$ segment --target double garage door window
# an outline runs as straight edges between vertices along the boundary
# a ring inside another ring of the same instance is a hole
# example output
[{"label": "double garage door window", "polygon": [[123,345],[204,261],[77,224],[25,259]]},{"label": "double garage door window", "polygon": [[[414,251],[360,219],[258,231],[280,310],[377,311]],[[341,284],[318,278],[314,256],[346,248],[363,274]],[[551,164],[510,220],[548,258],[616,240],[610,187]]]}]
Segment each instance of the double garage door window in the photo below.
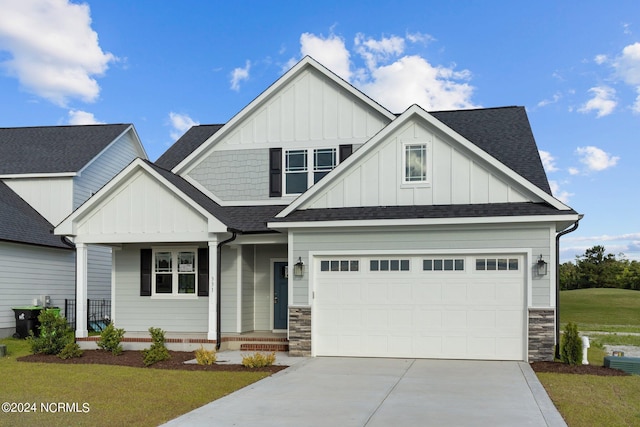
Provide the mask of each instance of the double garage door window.
[{"label": "double garage door window", "polygon": [[313,315],[313,354],[320,356],[405,357],[510,360],[525,360],[525,284],[522,255],[501,255],[322,257],[315,263]]}]

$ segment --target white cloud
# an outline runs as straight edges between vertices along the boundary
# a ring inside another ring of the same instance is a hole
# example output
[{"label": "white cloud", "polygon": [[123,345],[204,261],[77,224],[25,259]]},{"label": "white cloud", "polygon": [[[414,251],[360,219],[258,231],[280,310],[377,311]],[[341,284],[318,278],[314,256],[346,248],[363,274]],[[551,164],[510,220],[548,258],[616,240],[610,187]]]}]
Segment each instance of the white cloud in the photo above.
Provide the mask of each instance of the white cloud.
[{"label": "white cloud", "polygon": [[553,172],[558,171],[558,169],[555,165],[555,158],[549,152],[541,150],[539,150],[540,157],[543,164],[543,166],[546,172]]},{"label": "white cloud", "polygon": [[634,103],[632,107],[632,111],[635,113],[636,113],[640,114],[640,87],[636,88],[637,95]]},{"label": "white cloud", "polygon": [[584,147],[577,147],[576,152],[580,158],[580,162],[586,165],[588,171],[598,172],[609,168],[615,166],[620,158],[615,156],[612,156],[599,148],[592,146],[588,146]]},{"label": "white cloud", "polygon": [[428,34],[424,33],[417,32],[415,33],[411,33],[407,32],[406,37],[407,40],[412,43],[418,43],[427,44],[431,42],[436,40],[434,37]]},{"label": "white cloud", "polygon": [[234,69],[231,74],[231,89],[235,91],[239,91],[240,87],[240,82],[245,81],[249,79],[249,73],[251,65],[250,61],[247,60],[244,68],[240,67]]},{"label": "white cloud", "polygon": [[199,122],[193,120],[192,118],[185,114],[181,114],[173,112],[169,112],[169,117],[170,123],[173,128],[170,134],[172,139],[176,140],[180,138],[183,134],[193,126],[199,125]]},{"label": "white cloud", "polygon": [[594,61],[599,65],[600,65],[608,61],[608,59],[607,55],[601,54],[595,56]]},{"label": "white cloud", "polygon": [[569,169],[568,167],[568,171],[570,175],[578,175],[580,173],[579,169],[574,167],[570,167]]},{"label": "white cloud", "polygon": [[626,84],[634,86],[640,86],[640,42],[636,42],[636,43],[626,46],[623,50],[621,55],[616,58],[614,65],[617,74]]},{"label": "white cloud", "polygon": [[557,199],[566,204],[568,204],[570,199],[574,194],[569,192],[565,190],[561,190],[559,185],[557,181],[551,180],[550,179],[549,183],[552,193]]},{"label": "white cloud", "polygon": [[346,47],[344,40],[336,35],[332,34],[326,38],[309,33],[303,33],[300,38],[301,50],[302,56],[310,56],[339,76],[350,82],[351,74],[350,53]]},{"label": "white cloud", "polygon": [[467,70],[456,70],[454,65],[448,66],[433,65],[421,56],[406,54],[407,42],[413,43],[431,40],[430,36],[418,33],[404,38],[395,35],[374,39],[358,33],[354,40],[354,51],[363,59],[364,67],[356,69],[351,60],[351,55],[343,39],[333,34],[326,38],[305,32],[300,39],[302,55],[309,55],[392,111],[402,112],[412,104],[418,104],[428,110],[439,110],[473,108],[477,106],[471,101],[474,88],[468,83],[471,77],[471,72]]},{"label": "white cloud", "polygon": [[88,112],[80,110],[71,110],[68,112],[69,118],[68,124],[73,125],[78,125],[101,124],[105,123],[96,119],[93,113]]},{"label": "white cloud", "polygon": [[559,93],[555,93],[551,99],[545,99],[539,102],[538,101],[537,107],[544,107],[548,105],[557,103],[562,97],[563,96]]},{"label": "white cloud", "polygon": [[118,59],[113,54],[103,52],[98,42],[98,35],[91,27],[90,7],[86,4],[77,4],[64,0],[42,0],[36,1],[14,0],[0,0],[0,51],[7,51],[11,57],[1,64],[11,75],[16,77],[24,89],[61,106],[65,106],[71,97],[87,102],[94,102],[99,95],[100,88],[94,77],[103,75],[110,64]]},{"label": "white cloud", "polygon": [[583,113],[587,113],[593,111],[597,111],[596,117],[600,118],[611,114],[617,105],[617,101],[615,101],[615,89],[607,86],[600,86],[589,89],[589,92],[594,94],[593,98],[586,102],[578,111]]}]

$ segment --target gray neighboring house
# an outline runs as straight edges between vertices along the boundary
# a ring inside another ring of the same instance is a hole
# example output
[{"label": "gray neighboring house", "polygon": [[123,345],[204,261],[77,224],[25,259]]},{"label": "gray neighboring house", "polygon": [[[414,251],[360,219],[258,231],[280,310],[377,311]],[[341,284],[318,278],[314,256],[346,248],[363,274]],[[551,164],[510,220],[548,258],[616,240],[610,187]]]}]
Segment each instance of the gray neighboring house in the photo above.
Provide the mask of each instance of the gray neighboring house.
[{"label": "gray neighboring house", "polygon": [[[476,359],[533,361],[552,359],[556,328],[557,238],[576,225],[582,216],[552,196],[524,107],[507,107],[429,113],[415,104],[399,115],[392,113],[307,56],[224,125],[194,126],[154,163],[137,159],[56,227],[55,233],[75,240],[77,246],[78,296],[85,294],[89,282],[83,272],[88,259],[81,248],[95,243],[114,247],[112,316],[117,326],[127,331],[128,344],[149,342],[148,327],[159,327],[167,331],[168,342],[183,348],[202,344],[244,349],[289,349],[291,355]],[[76,338],[87,343],[87,324],[78,324]]]},{"label": "gray neighboring house", "polygon": [[[76,298],[76,278],[75,247],[72,240],[53,235],[53,228],[108,181],[136,158],[146,158],[146,154],[132,124],[103,125],[0,128],[0,337],[10,336],[15,330],[15,317],[11,307],[32,305],[34,301],[42,305],[42,296],[50,296],[51,305],[64,308],[64,300]],[[111,299],[111,247],[92,245],[88,250],[88,299]]]}]

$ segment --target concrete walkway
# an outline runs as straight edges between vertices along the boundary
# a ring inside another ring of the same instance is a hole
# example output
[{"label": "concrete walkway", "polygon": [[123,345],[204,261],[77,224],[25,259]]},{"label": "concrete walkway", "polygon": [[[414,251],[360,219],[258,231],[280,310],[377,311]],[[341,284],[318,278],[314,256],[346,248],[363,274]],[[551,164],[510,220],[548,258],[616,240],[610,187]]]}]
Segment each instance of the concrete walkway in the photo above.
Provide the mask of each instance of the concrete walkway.
[{"label": "concrete walkway", "polygon": [[567,426],[561,417],[528,364],[521,362],[465,361],[408,359],[328,358],[306,358],[287,369],[169,422],[165,426],[359,426]]}]

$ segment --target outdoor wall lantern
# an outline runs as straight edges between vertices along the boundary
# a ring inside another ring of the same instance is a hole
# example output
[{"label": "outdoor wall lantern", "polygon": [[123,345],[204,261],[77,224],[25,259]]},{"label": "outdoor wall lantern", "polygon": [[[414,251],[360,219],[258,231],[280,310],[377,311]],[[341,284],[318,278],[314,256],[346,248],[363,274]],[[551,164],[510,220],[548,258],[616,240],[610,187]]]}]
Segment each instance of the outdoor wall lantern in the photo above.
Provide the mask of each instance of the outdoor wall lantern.
[{"label": "outdoor wall lantern", "polygon": [[294,264],[293,272],[295,277],[302,277],[304,273],[304,263],[302,262],[301,257],[299,257],[298,262]]},{"label": "outdoor wall lantern", "polygon": [[548,269],[548,265],[546,261],[544,261],[543,257],[541,254],[536,264],[537,268],[538,275],[543,276],[547,275]]}]

